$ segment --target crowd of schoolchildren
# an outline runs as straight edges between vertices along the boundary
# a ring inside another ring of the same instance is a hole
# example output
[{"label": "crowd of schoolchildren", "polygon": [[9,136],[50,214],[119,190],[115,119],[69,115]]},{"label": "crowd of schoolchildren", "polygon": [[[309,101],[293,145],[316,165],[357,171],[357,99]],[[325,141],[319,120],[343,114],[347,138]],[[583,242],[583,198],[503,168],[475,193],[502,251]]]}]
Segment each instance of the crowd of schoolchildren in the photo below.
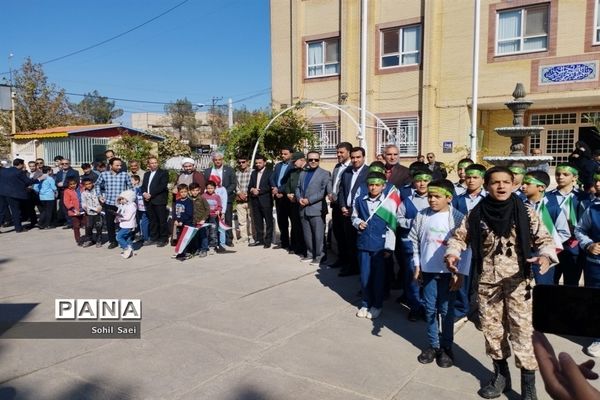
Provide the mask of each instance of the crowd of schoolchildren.
[{"label": "crowd of schoolchildren", "polygon": [[[344,142],[337,146],[338,164],[315,199],[302,198],[315,183],[318,158],[287,149],[287,156],[275,171],[273,189],[286,187],[281,178],[293,170],[298,172],[286,197],[302,222],[294,224],[294,212],[286,214],[292,221],[291,241],[285,224],[286,249],[306,259],[310,252],[324,236],[293,233],[295,228],[315,229],[310,215],[301,212],[312,204],[330,201],[332,212],[332,230],[338,245],[338,260],[328,266],[342,268],[341,276],[360,275],[362,301],[356,317],[374,319],[381,314],[384,301],[395,283],[403,289],[401,301],[410,308],[409,321],[425,320],[428,345],[417,358],[420,363],[436,362],[443,369],[454,365],[453,332],[456,320],[476,315],[482,320],[487,352],[494,361],[494,378],[478,392],[483,398],[495,398],[511,387],[506,361],[509,336],[522,373],[522,398],[535,399],[533,371],[536,367],[531,348],[530,328],[489,315],[498,312],[520,312],[526,315],[523,319],[529,326],[531,309],[526,300],[515,300],[505,293],[508,311],[492,310],[481,306],[481,301],[493,293],[477,287],[478,280],[486,283],[481,286],[493,290],[495,282],[486,281],[486,265],[521,273],[513,289],[531,290],[531,284],[553,284],[578,285],[582,276],[586,287],[600,287],[600,168],[585,154],[586,148],[577,148],[568,162],[557,164],[555,171],[556,188],[549,190],[551,180],[544,166],[526,168],[522,165],[488,168],[467,158],[460,160],[455,168],[460,180],[454,184],[448,180],[443,165],[435,161],[433,153],[427,154],[428,162],[418,160],[408,168],[400,165],[396,145],[386,146],[380,160],[365,166],[363,149]],[[85,165],[83,178],[53,175],[51,168],[44,166],[31,185],[39,197],[39,227],[44,230],[50,226],[59,184],[64,187],[61,197],[77,243],[82,246],[100,246],[104,220],[113,217],[118,224],[117,240],[124,258],[132,257],[134,234],[142,240],[149,240],[146,199],[140,188],[140,176],[131,173],[131,188],[118,194],[116,211],[109,217],[88,170],[91,166]],[[204,186],[195,182],[177,184],[172,207],[174,237],[185,237],[193,229],[193,240],[173,254],[174,258],[187,259],[195,255],[202,257],[219,250],[226,241],[222,218],[230,204],[219,176],[212,176]],[[587,354],[600,357],[600,338],[587,346]],[[508,331],[504,338],[491,338],[490,327],[495,317],[494,329]],[[314,243],[304,243],[304,252],[294,251],[303,238]],[[260,169],[252,182],[259,188],[262,173]],[[268,239],[253,234],[253,240],[262,244]],[[277,199],[284,189],[268,195]],[[85,227],[85,237],[80,237],[80,227]],[[359,271],[350,270],[353,263],[358,265]],[[352,259],[344,258],[345,253],[352,253]],[[257,227],[250,214],[248,221]],[[478,302],[481,309],[475,314]]]}]

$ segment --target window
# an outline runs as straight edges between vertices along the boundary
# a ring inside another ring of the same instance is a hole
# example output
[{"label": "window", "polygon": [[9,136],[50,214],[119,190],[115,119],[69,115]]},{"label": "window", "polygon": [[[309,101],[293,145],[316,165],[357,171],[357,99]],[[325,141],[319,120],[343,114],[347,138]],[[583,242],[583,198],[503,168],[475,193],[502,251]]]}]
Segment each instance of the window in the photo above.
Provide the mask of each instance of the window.
[{"label": "window", "polygon": [[385,68],[418,64],[420,63],[421,33],[421,25],[414,25],[402,27],[381,30],[380,35],[381,45],[381,56],[380,67]]},{"label": "window", "polygon": [[524,8],[497,12],[497,33],[496,54],[500,55],[524,53],[548,50],[548,43],[549,7],[545,4]]},{"label": "window", "polygon": [[600,44],[600,9],[599,11],[600,5],[600,0],[597,0],[595,6],[594,30],[594,34],[593,43],[596,44]]},{"label": "window", "polygon": [[382,153],[385,146],[389,144],[395,144],[399,147],[401,157],[418,156],[418,141],[419,137],[418,118],[413,117],[411,118],[388,118],[382,119],[383,123],[389,128],[389,132],[382,123],[378,121],[377,130],[377,145],[378,153]]},{"label": "window", "polygon": [[332,38],[330,39],[308,42],[307,43],[307,78],[339,75],[340,65],[339,38]]},{"label": "window", "polygon": [[324,158],[336,158],[336,145],[342,141],[339,132],[337,122],[326,122],[328,123],[313,124],[310,129],[315,135],[318,141],[317,149],[320,150],[321,156]]}]

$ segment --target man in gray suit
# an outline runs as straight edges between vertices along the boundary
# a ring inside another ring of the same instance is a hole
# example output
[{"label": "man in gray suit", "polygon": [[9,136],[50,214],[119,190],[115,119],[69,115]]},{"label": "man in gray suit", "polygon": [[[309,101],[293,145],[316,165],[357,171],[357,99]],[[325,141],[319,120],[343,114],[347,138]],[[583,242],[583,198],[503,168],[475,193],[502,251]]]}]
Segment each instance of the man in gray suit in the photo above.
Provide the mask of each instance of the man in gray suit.
[{"label": "man in gray suit", "polygon": [[331,190],[330,172],[319,167],[320,159],[320,153],[316,151],[311,151],[307,154],[308,168],[300,173],[299,179],[295,195],[300,206],[300,214],[303,232],[307,249],[307,257],[303,258],[302,261],[308,262],[312,265],[319,265],[321,260],[325,256],[324,249],[325,221],[324,217],[327,212],[327,207],[325,199],[327,195]]}]

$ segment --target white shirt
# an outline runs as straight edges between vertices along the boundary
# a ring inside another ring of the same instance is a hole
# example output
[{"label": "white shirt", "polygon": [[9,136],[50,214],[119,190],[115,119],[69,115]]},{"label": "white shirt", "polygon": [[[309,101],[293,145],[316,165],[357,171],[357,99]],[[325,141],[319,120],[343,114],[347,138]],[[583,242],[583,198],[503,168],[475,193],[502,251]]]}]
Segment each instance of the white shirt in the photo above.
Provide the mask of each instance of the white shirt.
[{"label": "white shirt", "polygon": [[156,171],[150,171],[149,179],[148,181],[147,192],[150,193],[150,191],[151,183],[155,175]]},{"label": "white shirt", "polygon": [[[447,247],[447,241],[451,235],[450,222],[450,211],[442,211],[433,214],[425,220],[422,229],[422,235],[419,242],[420,254],[420,260],[414,260],[415,264],[420,266],[422,272],[435,273],[449,273],[444,261],[444,257]],[[470,265],[470,259],[468,265],[463,254],[458,266],[459,272],[464,275],[468,275],[468,268],[465,267]]]},{"label": "white shirt", "polygon": [[364,164],[357,170],[352,169],[352,176],[350,189],[345,203],[351,207],[353,203],[351,202],[353,201],[352,190],[360,173],[365,166]]},{"label": "white shirt", "polygon": [[336,196],[336,198],[339,191],[339,186],[341,177],[343,172],[350,164],[350,160],[347,160],[346,162],[340,165],[337,171],[333,184],[333,189],[332,187],[333,192]]}]

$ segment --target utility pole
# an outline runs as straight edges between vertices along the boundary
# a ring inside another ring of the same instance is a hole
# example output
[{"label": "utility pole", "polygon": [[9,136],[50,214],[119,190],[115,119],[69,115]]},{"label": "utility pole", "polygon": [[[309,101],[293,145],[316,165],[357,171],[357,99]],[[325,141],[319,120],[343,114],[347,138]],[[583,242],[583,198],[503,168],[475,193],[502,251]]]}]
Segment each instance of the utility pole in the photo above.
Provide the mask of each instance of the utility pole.
[{"label": "utility pole", "polygon": [[12,63],[13,53],[10,53],[8,57],[9,70],[10,80],[10,85],[11,107],[11,134],[14,135],[16,134],[16,122],[15,101],[16,93],[14,90],[14,86],[12,68]]},{"label": "utility pole", "polygon": [[217,103],[223,99],[223,97],[212,97],[211,100],[211,144],[213,145],[217,145],[215,123],[215,107]]},{"label": "utility pole", "polygon": [[228,101],[228,127],[230,130],[233,126],[233,102],[231,98],[229,98]]}]

